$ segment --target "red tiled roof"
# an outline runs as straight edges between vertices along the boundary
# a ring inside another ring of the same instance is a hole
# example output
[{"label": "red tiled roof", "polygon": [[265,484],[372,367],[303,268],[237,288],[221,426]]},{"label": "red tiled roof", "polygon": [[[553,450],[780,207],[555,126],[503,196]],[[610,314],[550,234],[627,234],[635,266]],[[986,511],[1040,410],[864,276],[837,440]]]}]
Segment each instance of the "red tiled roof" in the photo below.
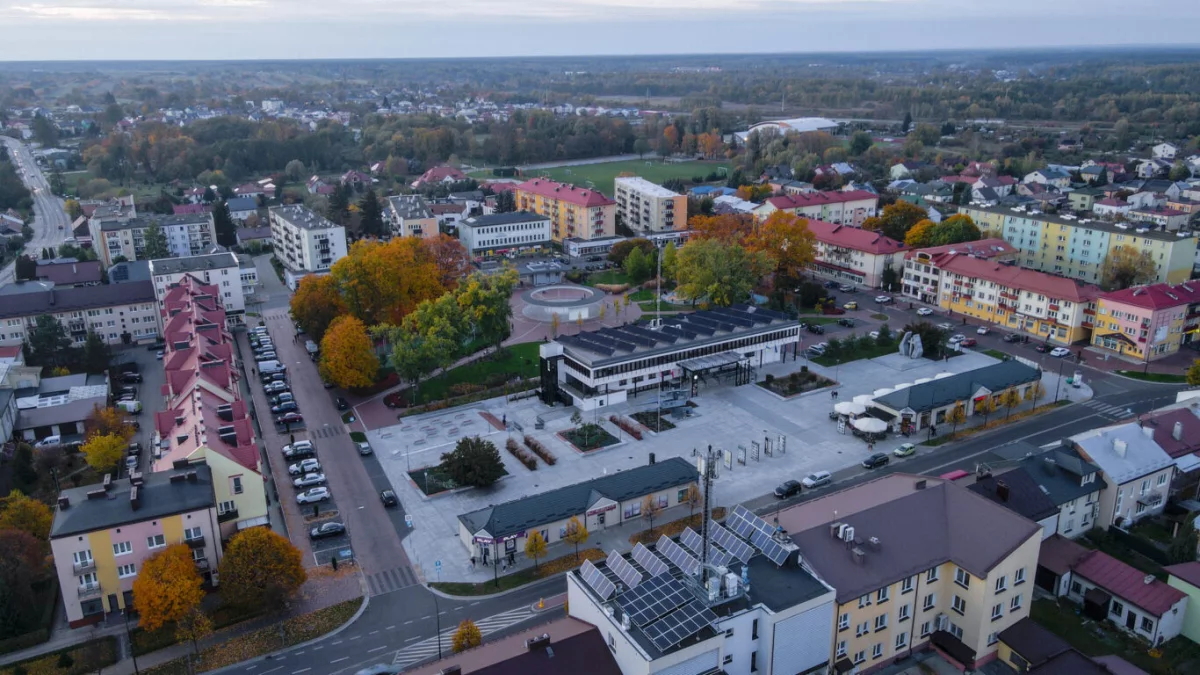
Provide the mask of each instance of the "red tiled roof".
[{"label": "red tiled roof", "polygon": [[417,183],[438,182],[444,181],[448,177],[456,181],[464,180],[467,177],[461,171],[453,167],[447,166],[439,166],[428,169],[418,180]]},{"label": "red tiled roof", "polygon": [[1105,293],[1100,297],[1107,302],[1115,302],[1155,310],[1187,305],[1200,302],[1200,281],[1193,283],[1185,283],[1174,286],[1163,283],[1134,287]]},{"label": "red tiled roof", "polygon": [[1079,283],[1070,279],[1012,265],[1007,265],[959,254],[947,254],[947,259],[939,265],[943,271],[962,275],[968,277],[985,279],[1010,288],[1032,291],[1052,298],[1076,302],[1085,302],[1093,300],[1100,296],[1101,289],[1092,285]]},{"label": "red tiled roof", "polygon": [[1018,250],[1002,238],[990,238],[971,242],[964,242],[939,246],[908,250],[905,255],[906,259],[914,258],[919,253],[925,253],[934,259],[934,264],[938,264],[938,258],[944,254],[953,253],[960,253],[986,259],[1001,255],[1014,253]]},{"label": "red tiled roof", "polygon": [[460,214],[466,210],[466,204],[438,204],[429,204],[430,211],[435,215]]},{"label": "red tiled roof", "polygon": [[[1171,609],[1174,604],[1186,597],[1184,593],[1153,577],[1149,577],[1141,571],[1100,551],[1092,551],[1073,567],[1073,571],[1114,595],[1156,616],[1161,616]],[[1146,583],[1147,578],[1153,579],[1150,583]]]},{"label": "red tiled roof", "polygon": [[542,179],[533,179],[517,185],[517,190],[567,202],[586,207],[593,207],[615,205],[616,202],[594,189],[582,188],[573,185]]},{"label": "red tiled roof", "polygon": [[843,192],[835,191],[792,194],[770,198],[766,201],[776,208],[782,210],[865,200],[878,200],[877,195],[863,190],[855,190]]},{"label": "red tiled roof", "polygon": [[[1153,437],[1155,442],[1173,459],[1192,453],[1198,448],[1196,441],[1200,441],[1200,419],[1191,408],[1177,408],[1143,415],[1140,419],[1143,424],[1150,426],[1154,429]],[[1175,424],[1180,424],[1181,432],[1179,441],[1174,438]]]},{"label": "red tiled roof", "polygon": [[174,215],[193,215],[207,213],[211,210],[211,206],[204,204],[189,204],[173,205],[173,211]]},{"label": "red tiled roof", "polygon": [[12,345],[10,346],[0,346],[0,358],[14,358],[21,354],[22,350],[22,345]]},{"label": "red tiled roof", "polygon": [[1164,568],[1168,573],[1178,578],[1187,583],[1200,588],[1200,562],[1192,561],[1169,566]]},{"label": "red tiled roof", "polygon": [[839,225],[817,220],[808,220],[808,227],[817,240],[827,244],[875,254],[889,254],[904,250],[903,244],[878,232],[845,225]]},{"label": "red tiled roof", "polygon": [[975,176],[951,175],[941,177],[940,181],[947,183],[956,183],[961,182],[971,184],[973,184],[979,180],[979,177]]}]

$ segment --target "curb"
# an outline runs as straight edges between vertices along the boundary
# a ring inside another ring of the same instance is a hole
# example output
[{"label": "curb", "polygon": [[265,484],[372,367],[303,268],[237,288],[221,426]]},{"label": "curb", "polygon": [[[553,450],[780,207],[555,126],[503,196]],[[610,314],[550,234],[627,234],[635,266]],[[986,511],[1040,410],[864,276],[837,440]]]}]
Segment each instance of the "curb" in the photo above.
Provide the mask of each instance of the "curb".
[{"label": "curb", "polygon": [[467,599],[479,601],[495,599],[503,597],[522,590],[528,589],[549,581],[557,579],[557,577],[548,577],[534,582],[496,593],[487,595],[474,595],[468,596],[448,594],[433,588],[427,582],[425,585],[426,590],[442,598],[453,600],[462,600]]}]

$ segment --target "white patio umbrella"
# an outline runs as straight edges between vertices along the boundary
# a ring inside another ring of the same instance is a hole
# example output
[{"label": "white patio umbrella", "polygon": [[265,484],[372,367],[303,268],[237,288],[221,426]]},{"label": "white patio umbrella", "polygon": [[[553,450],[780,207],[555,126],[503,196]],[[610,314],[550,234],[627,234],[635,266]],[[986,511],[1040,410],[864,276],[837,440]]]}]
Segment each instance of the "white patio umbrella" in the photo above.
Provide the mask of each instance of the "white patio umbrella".
[{"label": "white patio umbrella", "polygon": [[868,433],[881,433],[887,430],[887,422],[873,417],[861,417],[852,422],[853,426],[859,430]]},{"label": "white patio umbrella", "polygon": [[868,405],[873,402],[873,395],[863,394],[862,395],[858,395],[853,398],[853,402],[860,404],[864,406]]},{"label": "white patio umbrella", "polygon": [[933,381],[933,379],[931,378],[919,378],[913,383],[916,385],[922,384]]},{"label": "white patio umbrella", "polygon": [[865,405],[859,403],[848,401],[836,403],[834,409],[838,414],[849,416],[860,415],[864,413],[866,409]]},{"label": "white patio umbrella", "polygon": [[896,391],[901,390],[913,386],[913,383],[900,383],[902,384],[897,384],[894,388]]}]

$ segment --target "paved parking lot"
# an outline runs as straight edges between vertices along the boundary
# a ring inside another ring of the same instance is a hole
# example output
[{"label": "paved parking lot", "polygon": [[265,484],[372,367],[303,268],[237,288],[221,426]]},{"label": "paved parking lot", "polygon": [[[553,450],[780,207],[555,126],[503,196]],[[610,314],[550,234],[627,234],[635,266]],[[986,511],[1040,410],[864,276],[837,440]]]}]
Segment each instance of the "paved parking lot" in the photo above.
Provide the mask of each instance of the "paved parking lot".
[{"label": "paved parking lot", "polygon": [[165,381],[163,362],[155,357],[155,350],[152,351],[143,346],[132,345],[115,352],[113,360],[114,366],[113,373],[117,372],[124,363],[135,363],[144,382],[138,384],[119,384],[119,376],[114,379],[114,387],[131,386],[136,388],[143,408],[141,413],[129,416],[130,419],[136,421],[140,427],[135,433],[132,441],[140,443],[142,450],[136,467],[141,471],[149,471],[153,459],[154,413],[165,408],[166,400],[161,391]]}]

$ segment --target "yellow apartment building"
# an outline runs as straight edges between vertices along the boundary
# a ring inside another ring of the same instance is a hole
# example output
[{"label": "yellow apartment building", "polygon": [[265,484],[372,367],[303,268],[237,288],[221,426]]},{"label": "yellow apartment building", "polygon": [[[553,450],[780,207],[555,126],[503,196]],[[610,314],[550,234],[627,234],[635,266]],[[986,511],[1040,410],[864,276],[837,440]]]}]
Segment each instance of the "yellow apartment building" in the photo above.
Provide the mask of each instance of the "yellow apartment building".
[{"label": "yellow apartment building", "polygon": [[514,188],[517,210],[530,211],[549,218],[551,222],[551,239],[560,245],[564,239],[572,238],[586,240],[615,236],[616,202],[595,190],[538,178],[522,183]]}]

